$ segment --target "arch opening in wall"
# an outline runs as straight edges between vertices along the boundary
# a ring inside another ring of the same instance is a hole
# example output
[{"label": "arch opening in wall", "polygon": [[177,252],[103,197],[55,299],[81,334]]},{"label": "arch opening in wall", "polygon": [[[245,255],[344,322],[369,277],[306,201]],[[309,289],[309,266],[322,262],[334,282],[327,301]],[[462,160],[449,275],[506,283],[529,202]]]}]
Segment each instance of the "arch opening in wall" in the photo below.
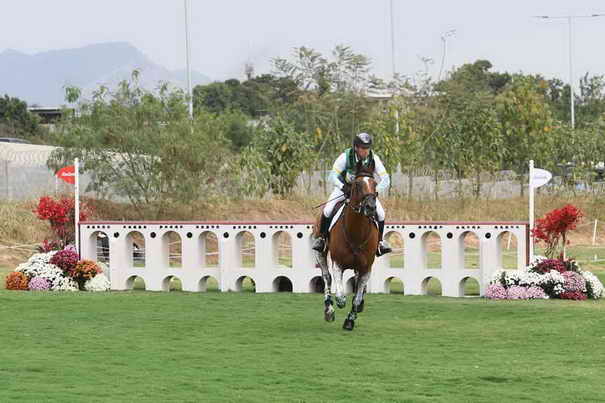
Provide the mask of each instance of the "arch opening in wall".
[{"label": "arch opening in wall", "polygon": [[162,283],[162,287],[163,291],[182,291],[182,283],[181,281],[178,277],[171,275],[165,278]]},{"label": "arch opening in wall", "polygon": [[274,234],[272,239],[273,247],[273,264],[275,267],[286,268],[292,268],[292,244],[290,235],[286,232],[282,231],[279,231]]},{"label": "arch opening in wall", "polygon": [[293,288],[291,280],[284,276],[279,276],[273,280],[273,291],[276,292],[292,292]]},{"label": "arch opening in wall", "polygon": [[480,296],[480,289],[479,282],[475,278],[471,277],[466,277],[461,280],[459,287],[459,296]]},{"label": "arch opening in wall", "polygon": [[218,281],[212,276],[208,275],[201,278],[198,284],[198,291],[203,292],[217,292],[221,290],[219,290]]},{"label": "arch opening in wall", "polygon": [[480,269],[480,258],[479,254],[480,242],[478,237],[475,233],[471,231],[467,231],[462,234],[461,238],[463,257],[463,268],[468,269]]},{"label": "arch opening in wall", "polygon": [[237,251],[237,259],[238,267],[247,268],[254,268],[256,264],[255,261],[256,254],[255,251],[255,240],[254,235],[247,231],[243,231],[238,233],[236,237]]},{"label": "arch opening in wall", "polygon": [[166,263],[170,268],[182,268],[182,243],[181,236],[174,231],[167,231],[162,237],[162,242],[164,250],[165,255],[167,260]]},{"label": "arch opening in wall", "polygon": [[129,277],[126,282],[126,289],[129,290],[142,291],[146,290],[146,285],[144,279],[140,276],[138,276],[134,275]]},{"label": "arch opening in wall", "polygon": [[389,255],[389,266],[392,268],[404,269],[404,241],[402,235],[395,231],[392,231],[387,233],[383,238],[388,241],[390,245],[393,250]]},{"label": "arch opening in wall", "polygon": [[404,295],[404,285],[401,279],[400,279],[396,277],[390,277],[385,280],[384,286],[385,292],[385,293],[390,294],[397,294]]},{"label": "arch opening in wall", "polygon": [[201,266],[204,267],[218,267],[219,265],[218,236],[214,233],[209,231],[205,231],[199,235]]},{"label": "arch opening in wall", "polygon": [[146,259],[145,238],[142,233],[136,231],[132,231],[126,236],[127,252],[130,257],[131,261],[131,266],[137,268],[144,268],[146,265]]},{"label": "arch opening in wall", "polygon": [[437,233],[433,231],[429,231],[423,235],[422,240],[422,248],[424,255],[425,268],[430,269],[441,269],[442,265],[442,251],[441,238]]},{"label": "arch opening in wall", "polygon": [[423,280],[421,288],[423,295],[440,296],[442,295],[442,287],[441,283],[438,278],[432,277],[428,277]]},{"label": "arch opening in wall", "polygon": [[91,241],[91,245],[95,251],[96,261],[103,263],[109,266],[110,261],[109,246],[109,237],[105,232],[101,231],[96,231],[90,236]]},{"label": "arch opening in wall", "polygon": [[324,293],[325,282],[324,281],[322,276],[315,276],[310,280],[309,289],[311,293]]},{"label": "arch opening in wall", "polygon": [[498,264],[502,269],[509,270],[514,270],[518,269],[518,239],[511,231],[504,231],[498,236],[497,243]]},{"label": "arch opening in wall", "polygon": [[236,280],[235,286],[235,290],[239,292],[252,292],[252,293],[256,292],[256,286],[255,281],[250,277],[246,276],[242,276]]}]

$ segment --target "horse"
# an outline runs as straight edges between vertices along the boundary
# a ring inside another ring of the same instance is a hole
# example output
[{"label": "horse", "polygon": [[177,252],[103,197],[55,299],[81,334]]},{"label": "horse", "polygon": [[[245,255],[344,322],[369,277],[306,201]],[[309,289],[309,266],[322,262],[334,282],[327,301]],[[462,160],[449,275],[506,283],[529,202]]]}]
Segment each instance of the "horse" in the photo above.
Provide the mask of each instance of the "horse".
[{"label": "horse", "polygon": [[[343,329],[351,331],[354,327],[357,314],[362,312],[364,308],[364,297],[371,273],[379,240],[379,232],[375,221],[376,209],[376,183],[372,172],[358,163],[356,170],[356,176],[351,185],[350,200],[345,202],[344,210],[329,232],[328,245],[324,252],[314,251],[316,260],[321,269],[324,282],[324,319],[329,322],[335,321],[335,315],[331,292],[333,279],[335,284],[335,297],[337,307],[343,309],[346,305],[346,298],[343,283],[343,272],[349,269],[355,272],[354,296],[351,309],[343,324]],[[327,257],[329,252],[333,268],[332,276],[328,268]],[[319,216],[314,227],[314,237],[319,235]]]}]

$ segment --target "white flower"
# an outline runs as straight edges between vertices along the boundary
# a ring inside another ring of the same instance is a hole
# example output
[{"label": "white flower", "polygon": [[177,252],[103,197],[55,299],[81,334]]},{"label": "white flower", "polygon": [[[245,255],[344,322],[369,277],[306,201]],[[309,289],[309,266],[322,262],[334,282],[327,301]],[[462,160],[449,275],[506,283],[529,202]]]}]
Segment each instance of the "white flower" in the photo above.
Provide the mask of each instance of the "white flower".
[{"label": "white flower", "polygon": [[110,282],[111,275],[110,277],[110,269],[108,265],[105,263],[96,261],[97,265],[102,269],[102,273],[105,274],[105,275]]},{"label": "white flower", "polygon": [[580,273],[586,281],[586,285],[589,289],[589,297],[594,299],[598,299],[602,297],[604,289],[603,285],[597,277],[592,273],[587,271],[583,271]]},{"label": "white flower", "polygon": [[110,283],[104,273],[100,273],[91,279],[85,282],[84,287],[87,291],[107,291],[110,287]]},{"label": "white flower", "polygon": [[66,277],[62,277],[57,283],[55,287],[51,290],[58,291],[78,291],[79,289],[77,284],[73,279]]}]

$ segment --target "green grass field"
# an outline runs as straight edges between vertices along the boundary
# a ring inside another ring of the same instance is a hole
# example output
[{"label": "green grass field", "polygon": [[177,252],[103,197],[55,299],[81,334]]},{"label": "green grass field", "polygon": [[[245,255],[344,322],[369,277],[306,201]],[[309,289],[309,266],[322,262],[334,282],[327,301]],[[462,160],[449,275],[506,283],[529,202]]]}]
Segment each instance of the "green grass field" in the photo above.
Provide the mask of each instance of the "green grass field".
[{"label": "green grass field", "polygon": [[[367,295],[365,312],[360,315],[352,334],[340,329],[347,311],[339,309],[335,323],[323,322],[321,294],[255,294],[252,282],[244,282],[242,293],[219,293],[215,283],[208,283],[208,293],[145,292],[141,282],[135,282],[135,291],[102,293],[59,293],[4,291],[4,275],[15,268],[0,267],[0,339],[4,342],[0,360],[0,401],[335,401],[605,401],[605,351],[600,347],[605,344],[605,301],[492,301],[481,298],[451,298],[402,295],[401,283],[391,284],[391,295]],[[569,252],[605,283],[605,264],[590,260],[604,251],[583,247]],[[439,283],[429,283],[429,294],[440,295]],[[471,296],[479,293],[475,284],[466,289]],[[180,282],[174,281],[170,288],[180,290]]]},{"label": "green grass field", "polygon": [[367,295],[366,312],[360,315],[355,331],[346,334],[341,328],[345,311],[338,311],[336,323],[323,322],[321,294],[184,293],[178,292],[46,293],[1,291],[0,296],[0,338],[4,343],[0,363],[0,401],[168,401],[522,401],[602,401],[605,397],[605,384],[601,381],[605,368],[605,353],[601,347],[605,341],[605,302],[537,301],[499,301],[392,295]]}]

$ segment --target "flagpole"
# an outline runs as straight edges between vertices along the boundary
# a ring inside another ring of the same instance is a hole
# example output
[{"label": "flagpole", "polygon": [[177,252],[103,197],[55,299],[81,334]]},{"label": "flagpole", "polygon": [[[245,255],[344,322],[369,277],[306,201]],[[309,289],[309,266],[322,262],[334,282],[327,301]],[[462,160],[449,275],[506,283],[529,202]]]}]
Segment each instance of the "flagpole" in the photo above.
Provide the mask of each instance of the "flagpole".
[{"label": "flagpole", "polygon": [[76,252],[80,255],[79,218],[80,213],[79,192],[79,161],[77,157],[74,162],[75,180],[75,242]]},{"label": "flagpole", "polygon": [[534,192],[533,179],[534,161],[530,159],[529,164],[529,228],[530,232],[529,237],[529,253],[530,263],[534,258],[534,239],[532,235],[532,231],[534,227]]}]

